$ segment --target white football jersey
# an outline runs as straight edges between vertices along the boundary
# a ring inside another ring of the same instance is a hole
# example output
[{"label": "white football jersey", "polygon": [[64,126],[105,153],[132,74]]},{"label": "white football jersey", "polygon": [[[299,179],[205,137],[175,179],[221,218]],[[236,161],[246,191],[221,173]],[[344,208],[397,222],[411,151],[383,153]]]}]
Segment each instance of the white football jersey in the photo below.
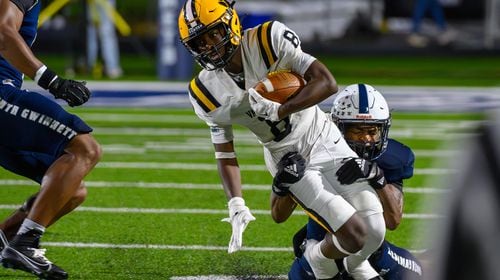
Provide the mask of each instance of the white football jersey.
[{"label": "white football jersey", "polygon": [[215,144],[228,142],[233,140],[232,125],[237,124],[244,126],[251,130],[268,149],[273,150],[286,146],[295,145],[300,138],[313,141],[323,127],[326,120],[325,115],[317,106],[298,112],[278,122],[272,122],[256,116],[249,104],[247,89],[253,86],[270,72],[280,70],[290,70],[303,75],[315,58],[301,50],[299,38],[294,32],[278,21],[271,21],[246,30],[245,29],[241,44],[241,48],[245,81],[245,90],[241,89],[231,77],[223,70],[217,70],[211,71],[203,70],[189,84],[189,97],[197,115],[210,126],[212,139]]},{"label": "white football jersey", "polygon": [[[277,164],[286,152],[299,152],[307,161],[307,168],[303,178],[290,187],[290,191],[303,208],[325,224],[326,228],[337,230],[357,211],[367,216],[382,212],[382,207],[375,191],[365,182],[356,183],[348,186],[340,185],[335,174],[343,159],[357,156],[346,143],[337,127],[328,119],[326,114],[316,105],[295,113],[277,122],[272,122],[256,116],[250,105],[247,89],[252,87],[270,72],[280,70],[290,70],[303,75],[315,59],[301,50],[299,39],[296,34],[280,22],[272,21],[244,31],[241,46],[245,84],[242,90],[224,70],[202,71],[190,82],[189,89],[190,100],[197,115],[210,126],[212,142],[216,144],[226,143],[233,140],[232,125],[237,124],[246,127],[253,132],[264,146],[264,158],[268,169],[273,176],[277,171]],[[382,218],[381,228],[385,229]]]}]

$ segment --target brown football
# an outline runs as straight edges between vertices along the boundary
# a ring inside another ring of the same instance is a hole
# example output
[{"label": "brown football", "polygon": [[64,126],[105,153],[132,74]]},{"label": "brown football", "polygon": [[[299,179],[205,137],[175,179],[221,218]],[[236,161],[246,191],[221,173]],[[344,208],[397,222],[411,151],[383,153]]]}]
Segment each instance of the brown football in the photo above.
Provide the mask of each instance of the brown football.
[{"label": "brown football", "polygon": [[254,88],[255,90],[265,98],[278,103],[282,104],[292,97],[296,94],[304,87],[305,83],[304,79],[298,74],[293,72],[283,71],[278,71],[276,72],[270,72],[265,79],[258,82]]}]

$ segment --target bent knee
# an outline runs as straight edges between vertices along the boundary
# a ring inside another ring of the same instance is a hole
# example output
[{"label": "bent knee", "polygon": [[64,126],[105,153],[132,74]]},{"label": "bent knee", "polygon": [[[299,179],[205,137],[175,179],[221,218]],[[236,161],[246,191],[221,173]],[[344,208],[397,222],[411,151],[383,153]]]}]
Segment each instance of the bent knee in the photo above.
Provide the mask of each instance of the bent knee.
[{"label": "bent knee", "polygon": [[67,151],[73,154],[86,159],[90,164],[95,165],[101,159],[102,155],[102,149],[98,142],[89,134],[79,134],[70,142],[66,148]]},{"label": "bent knee", "polygon": [[102,157],[102,152],[103,154],[102,148],[97,142],[94,138],[90,138],[89,142],[86,149],[86,154],[88,159],[92,162],[96,164],[98,162],[99,162]]},{"label": "bent knee", "polygon": [[357,252],[362,249],[365,243],[367,236],[367,229],[363,219],[356,214],[355,214],[341,227],[335,234],[341,246],[346,250],[353,253]]}]

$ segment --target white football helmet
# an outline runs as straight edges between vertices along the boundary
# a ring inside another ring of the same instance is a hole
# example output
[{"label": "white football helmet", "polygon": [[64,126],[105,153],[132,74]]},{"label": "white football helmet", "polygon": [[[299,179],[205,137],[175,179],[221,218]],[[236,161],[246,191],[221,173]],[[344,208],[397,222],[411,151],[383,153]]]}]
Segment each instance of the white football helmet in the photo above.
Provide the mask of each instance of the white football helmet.
[{"label": "white football helmet", "polygon": [[346,139],[347,143],[359,156],[369,160],[373,160],[379,157],[387,148],[389,128],[391,124],[391,117],[388,104],[382,94],[370,85],[364,84],[354,84],[346,87],[343,91],[338,94],[334,100],[331,112],[332,119],[344,135],[347,127],[359,125],[366,126],[377,126],[379,129],[379,140],[375,142],[370,142],[358,141]]}]

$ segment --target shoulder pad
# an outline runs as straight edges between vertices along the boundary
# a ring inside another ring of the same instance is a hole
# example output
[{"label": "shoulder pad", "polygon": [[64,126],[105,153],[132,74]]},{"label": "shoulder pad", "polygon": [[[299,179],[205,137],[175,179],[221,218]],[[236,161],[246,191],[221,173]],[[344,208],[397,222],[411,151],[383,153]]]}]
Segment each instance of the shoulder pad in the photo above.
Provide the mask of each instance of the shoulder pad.
[{"label": "shoulder pad", "polygon": [[205,112],[208,113],[216,109],[222,105],[219,102],[210,92],[202,82],[199,75],[192,80],[189,84],[188,90],[190,95]]},{"label": "shoulder pad", "polygon": [[260,51],[265,64],[268,69],[275,63],[277,59],[277,55],[274,48],[273,43],[272,33],[273,25],[277,22],[273,21],[269,21],[262,24],[257,27],[257,35],[259,46]]},{"label": "shoulder pad", "polygon": [[402,182],[403,179],[407,179],[413,176],[414,164],[415,158],[413,153],[410,148],[403,144],[393,139],[389,139],[387,150],[376,160],[377,163],[384,172],[386,178],[389,183],[394,182]]}]

